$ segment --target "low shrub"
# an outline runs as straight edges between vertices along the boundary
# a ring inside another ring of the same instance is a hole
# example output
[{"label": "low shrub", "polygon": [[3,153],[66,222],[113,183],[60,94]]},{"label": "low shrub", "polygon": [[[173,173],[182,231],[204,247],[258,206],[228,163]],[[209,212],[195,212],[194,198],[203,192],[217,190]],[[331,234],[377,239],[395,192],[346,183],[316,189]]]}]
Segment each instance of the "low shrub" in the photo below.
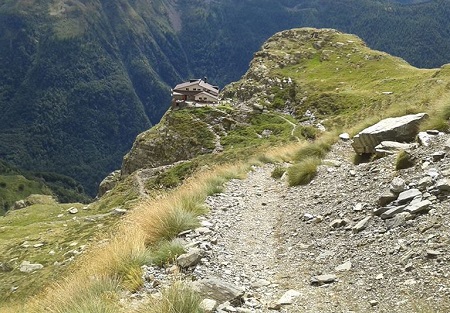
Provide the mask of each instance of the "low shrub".
[{"label": "low shrub", "polygon": [[288,182],[290,186],[302,185],[306,185],[316,176],[317,172],[317,168],[320,163],[320,160],[313,158],[307,158],[300,162],[289,167],[287,171],[288,177]]}]

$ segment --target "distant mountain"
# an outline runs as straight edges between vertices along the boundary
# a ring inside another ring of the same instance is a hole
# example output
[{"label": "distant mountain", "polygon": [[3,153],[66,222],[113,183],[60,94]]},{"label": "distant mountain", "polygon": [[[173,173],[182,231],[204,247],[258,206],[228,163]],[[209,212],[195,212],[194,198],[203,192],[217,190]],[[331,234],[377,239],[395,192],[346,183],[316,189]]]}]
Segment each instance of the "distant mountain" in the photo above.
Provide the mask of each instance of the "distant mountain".
[{"label": "distant mountain", "polygon": [[372,47],[400,56],[416,66],[435,67],[450,61],[450,42],[447,37],[450,32],[450,2],[441,0],[422,3],[363,0],[232,0],[212,1],[190,0],[87,0],[83,1],[45,0],[37,2],[0,0],[0,145],[0,158],[27,170],[50,171],[68,175],[80,181],[91,195],[95,194],[97,185],[108,172],[119,167],[122,157],[130,147],[136,135],[159,121],[169,105],[170,88],[183,79],[207,76],[211,82],[221,85],[236,80],[244,73],[253,54],[268,37],[280,30],[301,26],[330,27],[359,35]]}]

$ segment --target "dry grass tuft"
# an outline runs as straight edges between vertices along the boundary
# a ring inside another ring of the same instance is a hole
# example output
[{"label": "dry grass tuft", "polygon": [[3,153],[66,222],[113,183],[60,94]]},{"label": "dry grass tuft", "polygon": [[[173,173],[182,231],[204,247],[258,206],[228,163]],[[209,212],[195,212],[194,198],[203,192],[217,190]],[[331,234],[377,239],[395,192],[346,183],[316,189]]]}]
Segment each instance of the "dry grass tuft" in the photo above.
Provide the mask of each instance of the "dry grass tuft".
[{"label": "dry grass tuft", "polygon": [[317,172],[317,168],[320,163],[320,160],[313,158],[307,158],[300,162],[291,166],[287,171],[288,175],[288,182],[290,186],[305,185],[312,181],[312,179],[316,176]]},{"label": "dry grass tuft", "polygon": [[181,282],[176,282],[171,286],[163,291],[161,299],[154,300],[139,310],[139,313],[202,313],[203,311],[200,307],[201,299],[198,294],[193,291],[190,287],[185,284]]}]

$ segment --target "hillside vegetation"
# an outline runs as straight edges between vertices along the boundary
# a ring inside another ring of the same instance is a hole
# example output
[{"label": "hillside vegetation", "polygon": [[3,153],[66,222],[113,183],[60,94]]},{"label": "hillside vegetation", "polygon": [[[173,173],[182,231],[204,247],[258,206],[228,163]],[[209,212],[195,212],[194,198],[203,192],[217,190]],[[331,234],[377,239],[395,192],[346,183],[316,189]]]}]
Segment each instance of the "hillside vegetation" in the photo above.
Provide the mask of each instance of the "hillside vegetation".
[{"label": "hillside vegetation", "polygon": [[235,1],[111,0],[65,1],[61,0],[21,1],[2,0],[0,6],[0,84],[0,158],[26,170],[52,172],[67,175],[82,183],[84,190],[92,197],[103,177],[119,166],[122,156],[129,150],[136,135],[159,121],[168,107],[171,87],[183,79],[206,76],[213,82],[222,86],[237,79],[245,72],[253,54],[269,36],[280,30],[302,26],[331,27],[358,34],[374,47],[403,57],[416,66],[435,67],[448,62],[449,2],[438,0],[419,3],[409,0],[407,5],[389,1],[355,0],[324,1],[310,0],[291,0]]},{"label": "hillside vegetation", "polygon": [[[426,110],[434,118],[441,118],[449,104],[450,80],[449,66],[433,69],[417,69],[403,60],[369,48],[358,37],[330,29],[305,28],[285,31],[272,36],[256,54],[243,78],[225,88],[221,106],[169,111],[158,125],[138,136],[123,165],[123,174],[116,186],[97,201],[86,207],[80,204],[64,205],[56,203],[34,204],[21,211],[15,211],[0,219],[0,230],[3,234],[0,250],[2,300],[14,311],[61,312],[88,312],[100,308],[105,312],[134,311],[120,300],[124,290],[139,291],[143,284],[141,265],[170,263],[182,250],[172,241],[179,232],[198,226],[198,217],[206,212],[204,201],[207,196],[220,192],[224,182],[231,178],[243,177],[252,164],[287,162],[302,164],[311,156],[322,158],[341,130],[354,133],[367,125],[385,117]],[[23,261],[39,262],[45,267],[30,274],[18,271]],[[305,184],[314,174],[315,163],[299,180]],[[176,301],[187,295],[174,297],[169,293],[163,301]],[[67,211],[73,207],[78,209],[76,215]],[[38,295],[28,300],[25,307],[20,306],[32,295]],[[42,292],[44,286],[51,286],[46,293]],[[144,307],[135,312],[147,312]]]}]

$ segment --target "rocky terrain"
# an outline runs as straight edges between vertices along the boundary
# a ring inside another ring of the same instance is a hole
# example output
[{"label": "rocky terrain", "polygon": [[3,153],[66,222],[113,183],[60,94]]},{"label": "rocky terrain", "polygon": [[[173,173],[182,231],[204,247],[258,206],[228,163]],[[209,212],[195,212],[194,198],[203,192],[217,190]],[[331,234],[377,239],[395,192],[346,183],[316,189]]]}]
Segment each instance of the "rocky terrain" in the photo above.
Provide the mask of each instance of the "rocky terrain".
[{"label": "rocky terrain", "polygon": [[[202,220],[202,227],[179,236],[190,249],[188,254],[178,257],[178,268],[188,280],[195,280],[194,285],[219,306],[215,312],[267,312],[274,310],[289,312],[445,312],[450,310],[448,277],[450,270],[449,238],[450,233],[449,202],[450,182],[445,178],[449,175],[450,162],[447,156],[449,135],[439,134],[429,136],[428,146],[422,145],[411,151],[417,163],[412,168],[395,171],[395,156],[388,156],[369,163],[354,165],[352,159],[354,153],[349,141],[336,143],[319,169],[317,177],[307,186],[289,187],[284,181],[271,178],[272,165],[254,167],[245,180],[233,180],[228,183],[224,192],[208,198],[206,202],[212,211]],[[157,292],[156,281],[169,279],[173,275],[149,266],[146,273],[148,293]],[[210,305],[212,301],[204,301],[205,306]],[[179,272],[174,267],[170,271]]]}]

